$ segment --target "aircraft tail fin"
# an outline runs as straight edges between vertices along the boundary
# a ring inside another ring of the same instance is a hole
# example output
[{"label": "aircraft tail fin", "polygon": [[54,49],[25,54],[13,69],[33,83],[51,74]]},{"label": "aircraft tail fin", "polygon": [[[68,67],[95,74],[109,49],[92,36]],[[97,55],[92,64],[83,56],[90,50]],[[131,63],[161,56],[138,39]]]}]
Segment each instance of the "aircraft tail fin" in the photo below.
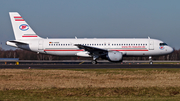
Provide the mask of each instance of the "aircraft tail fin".
[{"label": "aircraft tail fin", "polygon": [[20,15],[18,12],[9,12],[10,17],[14,33],[15,37],[16,40],[27,39],[34,39],[41,38],[37,35],[36,34],[26,22]]}]

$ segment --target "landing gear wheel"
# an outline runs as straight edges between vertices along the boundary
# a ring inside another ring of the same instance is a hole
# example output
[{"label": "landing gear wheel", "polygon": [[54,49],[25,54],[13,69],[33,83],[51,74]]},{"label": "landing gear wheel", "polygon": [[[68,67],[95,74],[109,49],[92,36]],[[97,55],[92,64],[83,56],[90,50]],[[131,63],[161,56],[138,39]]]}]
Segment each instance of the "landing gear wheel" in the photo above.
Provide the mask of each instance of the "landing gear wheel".
[{"label": "landing gear wheel", "polygon": [[97,64],[97,61],[96,60],[92,60],[92,64]]},{"label": "landing gear wheel", "polygon": [[152,60],[151,62],[150,60],[149,64],[153,64]]},{"label": "landing gear wheel", "polygon": [[149,64],[153,64],[152,57],[153,56],[149,56],[149,60],[150,60]]}]

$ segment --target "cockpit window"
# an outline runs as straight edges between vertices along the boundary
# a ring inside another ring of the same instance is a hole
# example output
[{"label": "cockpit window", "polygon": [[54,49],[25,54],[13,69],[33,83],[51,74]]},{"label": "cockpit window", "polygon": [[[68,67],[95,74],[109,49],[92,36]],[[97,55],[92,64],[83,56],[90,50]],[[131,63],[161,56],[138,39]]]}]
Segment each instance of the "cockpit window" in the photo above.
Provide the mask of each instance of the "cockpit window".
[{"label": "cockpit window", "polygon": [[163,46],[167,46],[167,44],[165,43],[161,43],[158,45]]}]

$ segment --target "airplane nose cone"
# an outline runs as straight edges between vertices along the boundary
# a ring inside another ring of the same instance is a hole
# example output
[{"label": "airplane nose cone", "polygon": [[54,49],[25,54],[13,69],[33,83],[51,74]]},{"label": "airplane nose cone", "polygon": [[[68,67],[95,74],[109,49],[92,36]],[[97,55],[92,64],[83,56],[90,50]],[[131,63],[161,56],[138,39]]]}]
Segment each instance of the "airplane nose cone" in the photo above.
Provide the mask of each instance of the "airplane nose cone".
[{"label": "airplane nose cone", "polygon": [[174,49],[171,47],[169,47],[169,51],[170,53],[174,52]]}]

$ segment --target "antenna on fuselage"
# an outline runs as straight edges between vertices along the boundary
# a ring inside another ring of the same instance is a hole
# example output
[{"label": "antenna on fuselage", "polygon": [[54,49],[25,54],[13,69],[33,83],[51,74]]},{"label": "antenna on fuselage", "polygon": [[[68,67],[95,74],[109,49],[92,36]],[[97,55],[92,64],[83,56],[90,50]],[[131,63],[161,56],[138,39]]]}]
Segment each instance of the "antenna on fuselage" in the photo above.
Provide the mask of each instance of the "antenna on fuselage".
[{"label": "antenna on fuselage", "polygon": [[77,39],[76,35],[75,38],[76,39]]},{"label": "antenna on fuselage", "polygon": [[150,39],[149,35],[148,38],[149,39]]}]

